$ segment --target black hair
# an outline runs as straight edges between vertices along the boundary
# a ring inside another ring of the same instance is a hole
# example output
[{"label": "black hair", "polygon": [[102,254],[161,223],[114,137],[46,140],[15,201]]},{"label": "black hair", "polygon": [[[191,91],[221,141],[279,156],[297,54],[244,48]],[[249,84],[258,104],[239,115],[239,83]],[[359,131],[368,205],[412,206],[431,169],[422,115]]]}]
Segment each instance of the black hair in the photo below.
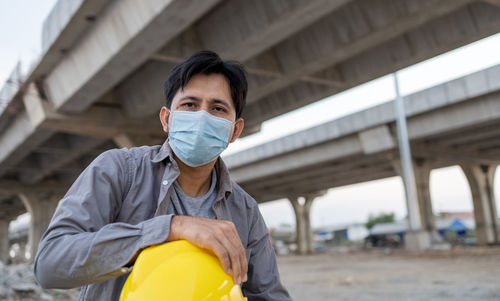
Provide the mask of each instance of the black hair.
[{"label": "black hair", "polygon": [[236,111],[236,118],[240,117],[245,106],[246,98],[248,87],[245,70],[240,62],[232,61],[223,61],[216,52],[206,50],[197,52],[181,63],[176,66],[172,69],[168,78],[164,84],[164,94],[166,101],[166,107],[170,109],[174,97],[178,90],[184,88],[192,77],[197,74],[202,74],[206,75],[213,74],[222,74],[228,81],[230,88],[231,97]]}]

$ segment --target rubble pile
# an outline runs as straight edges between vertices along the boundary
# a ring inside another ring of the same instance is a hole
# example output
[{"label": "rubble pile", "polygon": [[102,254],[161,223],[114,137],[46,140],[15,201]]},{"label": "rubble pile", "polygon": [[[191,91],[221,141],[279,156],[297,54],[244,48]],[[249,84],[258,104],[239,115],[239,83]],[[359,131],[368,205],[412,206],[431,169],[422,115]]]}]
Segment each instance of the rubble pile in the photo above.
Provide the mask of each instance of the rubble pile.
[{"label": "rubble pile", "polygon": [[33,272],[33,265],[27,264],[6,265],[0,260],[0,300],[10,301],[41,300],[47,301],[52,300],[56,300],[60,301],[65,300],[77,300],[79,289],[64,290],[52,289],[49,290],[41,288],[36,282]]}]

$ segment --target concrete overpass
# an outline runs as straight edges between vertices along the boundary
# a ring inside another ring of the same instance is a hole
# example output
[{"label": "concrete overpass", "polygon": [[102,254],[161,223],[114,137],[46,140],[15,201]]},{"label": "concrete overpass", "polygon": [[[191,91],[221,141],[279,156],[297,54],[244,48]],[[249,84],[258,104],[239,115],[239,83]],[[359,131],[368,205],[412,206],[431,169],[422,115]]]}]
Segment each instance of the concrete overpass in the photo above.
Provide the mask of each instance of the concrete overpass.
[{"label": "concrete overpass", "polygon": [[[288,197],[291,202],[298,220],[298,229],[307,229],[311,226],[306,224],[312,202],[324,189],[400,175],[396,134],[396,127],[392,101],[354,114],[224,157],[234,179],[259,201],[264,202]],[[494,67],[406,96],[405,101],[416,172],[422,221],[427,231],[435,231],[429,188],[429,176],[432,169],[453,165],[461,165],[469,182],[474,201],[475,218],[478,222],[478,243],[483,244],[498,242],[498,229],[493,221],[498,218],[493,191],[493,177],[497,166],[500,162],[500,64]],[[23,228],[17,233],[11,233],[10,242],[26,239],[28,232]],[[301,195],[305,197],[305,204],[299,204],[298,199]],[[307,247],[307,240],[300,247]]]},{"label": "concrete overpass", "polygon": [[[299,0],[279,1],[209,0],[205,1],[179,0],[136,1],[130,0],[75,0],[59,1],[44,24],[43,33],[43,54],[25,77],[14,72],[10,82],[1,90],[0,141],[0,183],[2,212],[11,212],[3,220],[11,219],[15,211],[6,208],[24,205],[33,216],[30,234],[33,252],[58,200],[73,180],[96,155],[108,148],[161,143],[164,139],[155,115],[163,102],[161,86],[171,67],[194,51],[201,49],[213,49],[225,57],[243,61],[248,69],[250,90],[245,114],[247,134],[257,131],[263,121],[383,75],[496,33],[500,31],[500,7],[498,1],[454,0],[391,1],[387,0]],[[5,237],[0,244],[5,245]]]},{"label": "concrete overpass", "polygon": [[[288,197],[297,215],[298,229],[302,227],[310,228],[308,220],[310,206],[316,194],[330,188],[400,175],[394,107],[392,101],[377,106],[231,155],[224,158],[230,168],[232,177],[248,192],[262,202]],[[409,135],[413,154],[422,224],[427,232],[435,232],[435,227],[429,188],[429,176],[432,169],[455,165],[461,166],[469,183],[472,194],[479,244],[497,243],[500,239],[493,187],[495,170],[500,161],[500,64],[494,67],[406,96],[405,101]],[[299,204],[298,196],[305,196],[305,204]],[[303,250],[307,247],[306,241],[301,243]]]}]

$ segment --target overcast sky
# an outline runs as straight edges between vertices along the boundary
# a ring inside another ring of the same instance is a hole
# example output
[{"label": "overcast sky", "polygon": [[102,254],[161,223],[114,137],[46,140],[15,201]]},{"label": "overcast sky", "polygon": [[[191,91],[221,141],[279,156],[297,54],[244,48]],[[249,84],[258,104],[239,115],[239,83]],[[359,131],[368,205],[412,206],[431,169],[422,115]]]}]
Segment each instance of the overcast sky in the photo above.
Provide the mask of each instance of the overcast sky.
[{"label": "overcast sky", "polygon": [[23,65],[27,67],[37,56],[40,52],[41,44],[41,32],[43,21],[50,11],[56,2],[56,0],[0,0],[0,18],[1,22],[0,31],[0,85],[1,87],[20,58],[23,60]]},{"label": "overcast sky", "polygon": [[[240,151],[248,147],[286,135],[390,100],[394,98],[393,82],[391,76],[385,76],[355,88],[348,90],[305,107],[265,122],[260,133],[241,139],[230,146],[223,155]],[[406,208],[402,183],[399,177],[390,178],[332,189],[323,197],[317,199],[312,206],[311,219],[314,226],[344,224],[359,222],[365,222],[370,213],[395,212],[398,218],[406,216]],[[0,0],[0,19],[3,23],[0,27],[0,86],[3,84],[18,60],[22,59],[25,71],[40,52],[41,25],[57,0]],[[500,63],[500,34],[493,36],[399,71],[401,91],[405,95]],[[472,203],[467,181],[458,167],[449,167],[431,172],[431,195],[435,212],[444,211],[472,211]],[[281,223],[295,224],[292,208],[285,199],[260,205],[261,210],[269,226],[275,226]],[[495,194],[500,196],[500,172],[496,171]]]}]

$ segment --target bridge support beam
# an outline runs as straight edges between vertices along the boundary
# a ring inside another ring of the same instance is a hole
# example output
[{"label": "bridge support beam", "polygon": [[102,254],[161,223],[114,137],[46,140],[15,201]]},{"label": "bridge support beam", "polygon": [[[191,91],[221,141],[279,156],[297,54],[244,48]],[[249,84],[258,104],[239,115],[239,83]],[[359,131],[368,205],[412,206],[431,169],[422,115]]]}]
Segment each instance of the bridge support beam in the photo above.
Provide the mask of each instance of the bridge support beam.
[{"label": "bridge support beam", "polygon": [[430,173],[431,169],[425,161],[416,160],[414,163],[415,180],[417,188],[417,195],[418,201],[421,220],[422,228],[425,231],[431,232],[436,230],[434,217],[433,213],[429,187],[430,177]]},{"label": "bridge support beam", "polygon": [[9,258],[9,246],[8,229],[10,221],[11,220],[7,219],[3,218],[4,219],[0,219],[0,261],[2,261],[6,264]]},{"label": "bridge support beam", "polygon": [[[409,229],[405,235],[405,249],[412,251],[422,251],[430,248],[433,240],[438,240],[438,235],[435,227],[435,223],[432,208],[432,204],[430,196],[429,184],[430,174],[430,167],[425,162],[422,161],[418,162],[412,162],[417,196],[417,209],[418,223],[423,228],[416,230]],[[397,174],[402,175],[402,169],[400,159],[393,159],[392,163],[394,169]],[[407,206],[408,211],[412,210],[412,208]],[[413,212],[408,212],[408,217],[411,213]]]},{"label": "bridge support beam", "polygon": [[432,169],[428,161],[423,159],[414,160],[414,169],[415,179],[417,191],[417,196],[419,207],[421,222],[422,226],[422,230],[430,234],[431,244],[443,243],[443,239],[441,237],[438,233],[436,227],[435,218],[432,206],[432,202],[430,192],[430,174]]},{"label": "bridge support beam", "polygon": [[62,198],[62,194],[46,192],[44,193],[25,192],[18,195],[23,201],[28,209],[28,211],[31,215],[31,221],[29,230],[28,243],[29,247],[30,261],[34,259],[41,237],[47,228],[54,213],[59,201]]},{"label": "bridge support beam", "polygon": [[494,165],[461,164],[461,167],[469,183],[472,195],[476,228],[477,245],[486,245],[500,242],[499,232],[498,217],[496,208],[493,184],[496,166]]},{"label": "bridge support beam", "polygon": [[289,200],[294,210],[296,218],[296,234],[297,254],[309,254],[313,252],[313,247],[312,234],[310,222],[310,209],[314,198],[300,197],[290,197]]},{"label": "bridge support beam", "polygon": [[315,194],[310,194],[303,197],[298,197],[294,196],[288,198],[294,210],[296,218],[296,234],[297,254],[312,254],[314,251],[314,238],[310,218],[310,209],[315,198],[319,196],[324,195],[327,191],[322,191]]}]

